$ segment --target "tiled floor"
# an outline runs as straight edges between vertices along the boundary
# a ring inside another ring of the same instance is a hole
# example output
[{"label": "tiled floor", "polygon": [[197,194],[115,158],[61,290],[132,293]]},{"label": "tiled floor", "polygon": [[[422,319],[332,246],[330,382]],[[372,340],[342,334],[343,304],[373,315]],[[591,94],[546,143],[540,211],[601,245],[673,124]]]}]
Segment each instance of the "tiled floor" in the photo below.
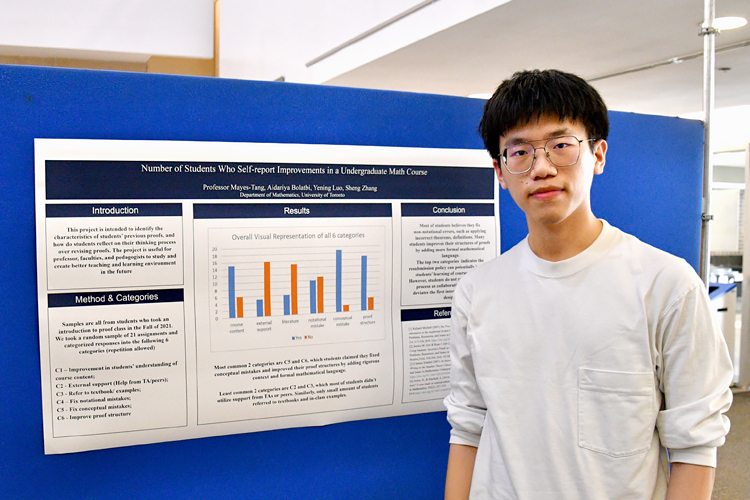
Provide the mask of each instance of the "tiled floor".
[{"label": "tiled floor", "polygon": [[715,485],[712,500],[750,500],[750,392],[735,392],[734,402],[727,414],[731,423],[731,429],[724,446],[720,447],[718,451],[718,462]]}]

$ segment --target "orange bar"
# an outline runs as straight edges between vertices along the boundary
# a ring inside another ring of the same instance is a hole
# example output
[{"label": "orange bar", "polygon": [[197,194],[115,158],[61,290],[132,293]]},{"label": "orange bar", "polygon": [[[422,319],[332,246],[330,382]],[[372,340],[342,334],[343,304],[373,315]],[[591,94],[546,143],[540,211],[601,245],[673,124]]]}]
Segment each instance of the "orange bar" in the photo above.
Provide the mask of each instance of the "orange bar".
[{"label": "orange bar", "polygon": [[368,297],[368,310],[374,310],[374,297]]},{"label": "orange bar", "polygon": [[343,305],[343,312],[348,312],[349,310],[349,305]]},{"label": "orange bar", "polygon": [[298,283],[297,276],[297,264],[292,264],[291,267],[291,314],[294,315],[298,314],[298,296],[297,287]]},{"label": "orange bar", "polygon": [[236,300],[237,304],[237,318],[243,318],[243,298],[238,296]]},{"label": "orange bar", "polygon": [[270,262],[264,262],[264,316],[268,317],[271,316],[271,283]]},{"label": "orange bar", "polygon": [[323,285],[324,281],[323,277],[317,277],[317,313],[324,313],[324,300]]}]

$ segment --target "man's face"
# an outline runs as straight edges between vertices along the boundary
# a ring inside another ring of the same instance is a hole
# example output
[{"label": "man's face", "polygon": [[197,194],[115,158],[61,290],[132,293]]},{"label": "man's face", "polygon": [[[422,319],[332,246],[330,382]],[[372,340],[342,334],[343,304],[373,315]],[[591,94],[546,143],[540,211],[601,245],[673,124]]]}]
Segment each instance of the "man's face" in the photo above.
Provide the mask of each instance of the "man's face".
[{"label": "man's face", "polygon": [[542,117],[537,121],[516,127],[499,138],[501,153],[507,147],[520,142],[530,143],[535,147],[542,148],[535,151],[536,159],[531,170],[521,174],[513,174],[502,164],[502,160],[493,162],[498,178],[503,189],[507,189],[516,203],[526,215],[530,231],[533,225],[553,226],[565,222],[574,224],[591,216],[590,191],[594,174],[602,174],[604,166],[607,144],[604,140],[584,142],[580,145],[580,155],[577,163],[571,166],[557,167],[550,162],[543,149],[548,139],[564,136],[573,136],[580,140],[588,139],[584,126],[578,122],[564,121],[551,117]]}]

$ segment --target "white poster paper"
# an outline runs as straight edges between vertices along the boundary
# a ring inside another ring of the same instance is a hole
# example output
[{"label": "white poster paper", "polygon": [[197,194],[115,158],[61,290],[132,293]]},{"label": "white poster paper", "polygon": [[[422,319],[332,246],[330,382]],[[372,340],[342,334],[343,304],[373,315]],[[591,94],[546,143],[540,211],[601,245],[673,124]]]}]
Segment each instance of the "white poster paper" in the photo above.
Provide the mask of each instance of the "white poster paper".
[{"label": "white poster paper", "polygon": [[35,141],[38,286],[45,453],[58,453],[443,410],[442,400],[448,392],[450,304],[455,283],[466,272],[499,252],[498,189],[485,151],[355,146],[135,141],[41,140]]}]

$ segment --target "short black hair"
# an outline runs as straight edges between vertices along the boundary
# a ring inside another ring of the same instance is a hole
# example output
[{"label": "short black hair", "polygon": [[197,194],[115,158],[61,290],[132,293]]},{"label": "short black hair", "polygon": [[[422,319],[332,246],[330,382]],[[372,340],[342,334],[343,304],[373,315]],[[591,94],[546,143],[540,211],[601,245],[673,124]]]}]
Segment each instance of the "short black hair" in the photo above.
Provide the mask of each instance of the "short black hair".
[{"label": "short black hair", "polygon": [[575,75],[556,70],[517,71],[511,78],[501,83],[493,95],[485,104],[483,116],[478,129],[487,150],[493,159],[499,160],[500,153],[499,146],[500,137],[516,127],[528,124],[545,116],[555,117],[563,121],[569,120],[583,124],[589,140],[607,139],[609,128],[607,109],[599,93],[586,81]]}]

